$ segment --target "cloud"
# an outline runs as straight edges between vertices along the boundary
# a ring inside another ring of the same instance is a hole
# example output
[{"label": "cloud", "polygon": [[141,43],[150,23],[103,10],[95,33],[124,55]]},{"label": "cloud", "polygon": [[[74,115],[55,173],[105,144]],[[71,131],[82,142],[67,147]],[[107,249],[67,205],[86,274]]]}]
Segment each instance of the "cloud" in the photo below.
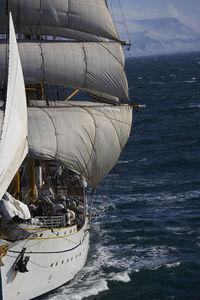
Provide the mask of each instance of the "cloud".
[{"label": "cloud", "polygon": [[141,5],[140,0],[135,2],[132,1],[134,0],[123,0],[122,2],[121,0],[121,5],[118,4],[118,1],[108,1],[109,8],[112,16],[116,22],[120,21],[119,22],[123,20],[122,11],[126,20],[140,20],[145,19],[158,18],[159,16],[164,17],[166,13],[166,9],[164,12],[164,16],[161,12],[157,7]]},{"label": "cloud", "polygon": [[[160,17],[161,15],[159,11],[156,9],[150,9],[146,10],[143,8],[139,9],[138,7],[137,9],[132,7],[133,5],[130,6],[126,7],[126,9],[125,10],[123,6],[123,10],[124,18],[123,17],[122,13],[120,8],[116,7],[112,8],[111,10],[111,14],[113,18],[115,25],[117,28],[118,32],[126,32],[126,27],[124,24],[124,19],[128,28],[128,31],[131,32],[135,30],[135,27],[134,20],[136,20],[151,19]],[[163,17],[166,15],[161,16]]]},{"label": "cloud", "polygon": [[[126,20],[133,20],[146,19],[155,18],[159,16],[160,15],[159,11],[155,10],[147,10],[149,11],[142,10],[138,10],[131,8],[130,9],[124,10],[123,9],[123,13],[124,15]],[[113,11],[114,16],[117,21],[123,20],[121,19],[123,18],[122,15],[121,10],[117,8],[114,8]]]},{"label": "cloud", "polygon": [[168,3],[168,7],[170,15],[173,17],[180,19],[182,18],[182,14],[180,12],[172,3]]},{"label": "cloud", "polygon": [[185,11],[182,13],[181,14],[180,10],[176,7],[170,2],[168,4],[168,11],[171,17],[175,17],[176,18],[184,24],[198,31],[200,30],[199,16],[198,15],[198,19],[197,19],[195,14],[192,14]]}]

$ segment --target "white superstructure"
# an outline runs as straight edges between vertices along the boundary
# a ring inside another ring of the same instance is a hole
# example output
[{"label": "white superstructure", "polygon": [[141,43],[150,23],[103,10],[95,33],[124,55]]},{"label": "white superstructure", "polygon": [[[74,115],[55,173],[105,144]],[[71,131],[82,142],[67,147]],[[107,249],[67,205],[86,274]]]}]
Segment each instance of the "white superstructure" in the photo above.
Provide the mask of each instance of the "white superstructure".
[{"label": "white superstructure", "polygon": [[[2,300],[20,300],[31,299],[54,289],[62,285],[73,278],[78,271],[83,267],[86,261],[89,245],[89,236],[87,219],[85,225],[77,232],[77,225],[64,228],[50,230],[43,228],[33,229],[32,232],[34,236],[19,242],[9,243],[4,240],[0,239],[0,245],[9,245],[10,247],[7,254],[3,259],[4,266],[1,267]],[[16,260],[20,255],[22,249],[26,249],[25,252],[24,257],[28,256],[29,260],[27,264],[27,268],[28,272],[16,272],[14,268]]]}]

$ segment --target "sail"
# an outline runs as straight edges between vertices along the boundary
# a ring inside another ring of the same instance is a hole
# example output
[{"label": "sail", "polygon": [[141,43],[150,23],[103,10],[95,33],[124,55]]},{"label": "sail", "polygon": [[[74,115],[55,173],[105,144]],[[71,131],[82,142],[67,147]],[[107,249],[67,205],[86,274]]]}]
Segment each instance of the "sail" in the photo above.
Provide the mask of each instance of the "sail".
[{"label": "sail", "polygon": [[[71,29],[77,31],[99,36],[110,39],[119,40],[117,33],[107,6],[106,0],[89,0],[85,1],[81,0],[47,0],[43,1],[35,0],[28,0],[24,1],[14,0],[9,0],[9,7],[12,12],[17,34],[18,33],[33,34],[39,35],[44,34],[68,37],[67,32],[64,31],[63,28]],[[5,17],[5,9],[0,9],[0,32],[5,33],[6,18]],[[1,0],[1,6],[2,8],[6,7],[6,0]]]},{"label": "sail", "polygon": [[93,99],[95,99],[103,102],[110,103],[119,103],[119,98],[112,96],[110,96],[110,95],[99,92],[87,91],[88,92],[88,96],[92,98]]},{"label": "sail", "polygon": [[[92,92],[98,92],[123,99],[129,100],[128,87],[126,76],[124,70],[124,55],[120,44],[116,42],[111,43],[107,42],[94,43],[92,42],[58,42],[25,42],[19,43],[19,48],[24,74],[25,82],[41,82],[55,84],[87,91]],[[4,81],[4,75],[5,69],[4,60],[6,48],[3,42],[0,45],[0,66],[1,70],[0,77],[0,81]]]},{"label": "sail", "polygon": [[28,116],[29,132],[28,136],[29,148],[29,155],[34,158],[47,160],[51,160],[55,159],[66,165],[70,169],[84,176],[89,183],[94,187],[96,187],[116,163],[122,150],[128,139],[130,132],[132,120],[132,108],[129,106],[115,106],[107,104],[84,102],[67,102],[65,105],[60,102],[50,103],[50,106],[43,106],[44,102],[42,101],[36,107],[28,107]]},{"label": "sail", "polygon": [[20,59],[17,46],[12,18],[10,13],[10,19],[9,23],[10,27],[9,32],[9,49],[8,72],[7,94],[6,105],[5,113],[3,122],[2,133],[0,141],[0,199],[1,199],[8,187],[25,157],[28,151],[27,142],[27,114],[26,99],[25,90],[22,71]]}]

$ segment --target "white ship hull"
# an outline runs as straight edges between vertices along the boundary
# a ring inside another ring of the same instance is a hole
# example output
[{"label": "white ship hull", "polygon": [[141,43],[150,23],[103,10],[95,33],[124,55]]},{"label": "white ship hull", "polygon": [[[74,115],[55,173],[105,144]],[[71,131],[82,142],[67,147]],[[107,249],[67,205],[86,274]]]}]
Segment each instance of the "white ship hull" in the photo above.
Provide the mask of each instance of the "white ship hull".
[{"label": "white ship hull", "polygon": [[[0,269],[1,273],[1,293],[0,297],[3,300],[24,300],[31,299],[48,292],[62,285],[72,279],[75,275],[85,264],[87,257],[89,245],[89,239],[88,222],[78,231],[76,225],[69,227],[51,230],[39,228],[32,231],[38,236],[14,243],[10,243],[3,239],[0,239],[0,245],[9,245],[10,247],[7,253],[2,259],[4,264]],[[14,270],[16,260],[19,256],[23,248],[26,248],[25,256],[29,256],[30,258],[27,265],[28,272],[22,273]]]}]

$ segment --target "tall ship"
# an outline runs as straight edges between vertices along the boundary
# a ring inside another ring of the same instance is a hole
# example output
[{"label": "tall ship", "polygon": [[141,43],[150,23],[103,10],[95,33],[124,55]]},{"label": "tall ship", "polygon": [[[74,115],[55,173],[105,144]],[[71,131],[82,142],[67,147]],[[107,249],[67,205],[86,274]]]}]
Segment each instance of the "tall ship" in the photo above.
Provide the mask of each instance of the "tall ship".
[{"label": "tall ship", "polygon": [[89,235],[93,196],[91,196],[88,204],[87,190],[88,184],[93,191],[114,166],[129,137],[132,123],[132,110],[138,106],[129,104],[128,86],[124,68],[125,61],[122,47],[125,43],[118,36],[105,0],[0,0],[0,115],[0,281],[1,279],[0,296],[2,300],[19,300],[32,299],[48,292],[64,284],[73,278],[86,262],[89,246]]}]

